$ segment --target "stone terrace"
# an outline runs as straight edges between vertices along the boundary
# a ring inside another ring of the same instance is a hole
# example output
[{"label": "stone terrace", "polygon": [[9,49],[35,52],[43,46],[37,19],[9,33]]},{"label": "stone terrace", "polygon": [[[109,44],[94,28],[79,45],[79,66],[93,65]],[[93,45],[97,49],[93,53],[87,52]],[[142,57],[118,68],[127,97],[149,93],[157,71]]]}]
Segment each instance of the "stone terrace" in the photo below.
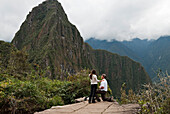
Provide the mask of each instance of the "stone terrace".
[{"label": "stone terrace", "polygon": [[68,105],[60,106],[54,106],[51,108],[41,112],[37,112],[34,114],[132,114],[136,113],[139,108],[139,105],[137,104],[132,104],[120,105],[116,102],[103,102],[103,101],[95,103],[90,104],[86,101],[82,102]]}]

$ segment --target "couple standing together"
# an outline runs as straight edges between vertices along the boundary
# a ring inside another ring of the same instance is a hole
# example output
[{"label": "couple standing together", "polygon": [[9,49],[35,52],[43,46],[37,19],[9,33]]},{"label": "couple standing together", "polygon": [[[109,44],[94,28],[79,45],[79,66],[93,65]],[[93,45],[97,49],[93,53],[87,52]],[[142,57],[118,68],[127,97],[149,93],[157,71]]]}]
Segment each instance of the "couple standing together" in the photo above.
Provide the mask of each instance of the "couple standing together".
[{"label": "couple standing together", "polygon": [[[98,80],[97,77],[96,72],[97,71],[93,70],[92,69],[91,74],[89,74],[90,79],[91,83],[91,92],[89,98],[89,103],[95,103],[95,96],[98,102],[100,102],[100,100],[97,94],[101,94],[102,100],[104,101],[108,101],[112,102],[114,100],[111,98],[106,98],[107,89],[107,85],[106,74],[102,74],[101,79],[103,80]],[[102,82],[101,83],[98,90],[97,91],[97,86],[98,82]]]}]

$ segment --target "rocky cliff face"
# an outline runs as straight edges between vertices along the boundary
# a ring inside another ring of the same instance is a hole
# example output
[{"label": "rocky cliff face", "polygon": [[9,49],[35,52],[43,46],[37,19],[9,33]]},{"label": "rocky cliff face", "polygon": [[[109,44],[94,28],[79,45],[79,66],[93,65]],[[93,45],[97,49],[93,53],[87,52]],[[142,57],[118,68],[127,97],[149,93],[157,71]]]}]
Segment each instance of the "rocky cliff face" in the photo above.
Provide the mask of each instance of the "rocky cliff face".
[{"label": "rocky cliff face", "polygon": [[76,71],[86,67],[93,67],[89,64],[90,60],[88,57],[88,53],[86,52],[82,37],[81,37],[79,32],[76,27],[69,22],[67,17],[60,3],[59,3],[55,0],[50,0],[45,2],[44,2],[37,7],[33,8],[32,12],[28,15],[26,21],[22,24],[21,28],[16,34],[12,42],[18,49],[23,49],[21,48],[26,47],[29,53],[30,57],[30,62],[34,62],[39,64],[43,67],[50,66],[51,68],[51,76],[55,76],[57,72],[64,72],[75,73]]},{"label": "rocky cliff face", "polygon": [[87,44],[83,40],[79,32],[75,26],[69,22],[67,17],[60,3],[56,0],[49,0],[44,2],[37,7],[33,8],[32,12],[29,13],[25,21],[21,26],[20,30],[16,34],[12,42],[19,50],[25,47],[30,55],[29,60],[30,62],[40,64],[43,68],[50,66],[50,73],[49,78],[63,78],[64,75],[60,77],[56,77],[57,74],[68,73],[75,73],[75,72],[85,68],[90,68],[90,69],[94,68],[100,73],[106,73],[108,76],[108,80],[112,90],[116,96],[120,95],[118,90],[119,90],[123,82],[127,82],[127,88],[133,88],[134,90],[139,89],[141,84],[151,82],[147,74],[144,69],[141,65],[126,57],[121,57],[121,56],[104,51],[100,50],[94,50]]},{"label": "rocky cliff face", "polygon": [[141,86],[139,85],[150,82],[150,78],[149,77],[142,66],[138,63],[132,60],[125,56],[120,56],[116,54],[113,54],[109,52],[102,50],[96,50],[94,51],[96,59],[95,64],[99,70],[100,73],[106,73],[107,75],[108,82],[110,86],[111,90],[112,88],[113,95],[120,96],[120,89],[122,84],[125,83],[126,83],[127,90],[131,89],[130,88],[134,90],[139,90]]}]

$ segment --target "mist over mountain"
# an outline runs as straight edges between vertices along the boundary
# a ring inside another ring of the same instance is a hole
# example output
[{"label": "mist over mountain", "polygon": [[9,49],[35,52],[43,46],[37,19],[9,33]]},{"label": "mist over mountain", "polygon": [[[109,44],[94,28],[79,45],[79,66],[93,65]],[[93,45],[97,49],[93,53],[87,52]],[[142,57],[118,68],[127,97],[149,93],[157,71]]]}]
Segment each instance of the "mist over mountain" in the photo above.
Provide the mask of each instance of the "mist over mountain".
[{"label": "mist over mountain", "polygon": [[[170,65],[168,65],[168,64],[170,60],[169,57],[170,59],[170,36],[163,36],[156,40],[146,40],[148,39],[143,40],[136,38],[130,41],[116,41],[114,40],[109,42],[105,40],[96,40],[98,39],[91,38],[85,41],[88,43],[95,49],[104,49],[108,51],[122,55],[127,56],[131,58],[136,61],[140,62],[143,65],[150,76],[152,78],[154,78],[156,76],[155,71],[158,71],[156,70],[161,69],[163,72],[170,71]],[[115,42],[118,42],[117,45],[115,45]],[[128,54],[131,52],[133,52],[133,54]],[[124,50],[126,50],[126,53],[124,53]],[[116,50],[120,49],[119,50],[119,51]]]},{"label": "mist over mountain", "polygon": [[[140,88],[142,84],[151,82],[150,78],[141,64],[136,62],[129,58],[124,56],[119,56],[118,54],[114,54],[107,51],[101,50],[95,50],[90,47],[87,43],[84,43],[83,39],[80,34],[75,25],[71,24],[68,19],[60,3],[56,0],[48,0],[36,7],[28,14],[26,19],[21,26],[19,31],[16,34],[12,42],[16,47],[16,48],[20,50],[24,48],[26,49],[29,55],[29,62],[39,64],[43,68],[50,67],[48,77],[52,79],[56,78],[61,80],[66,78],[70,75],[75,73],[83,69],[96,69],[99,74],[106,73],[110,87],[113,91],[113,95],[120,96],[120,90],[122,83],[126,82],[127,86],[127,90],[131,88],[136,91]],[[58,73],[61,77],[55,77]],[[128,53],[133,55],[132,51]],[[127,52],[125,48],[124,53]]]}]

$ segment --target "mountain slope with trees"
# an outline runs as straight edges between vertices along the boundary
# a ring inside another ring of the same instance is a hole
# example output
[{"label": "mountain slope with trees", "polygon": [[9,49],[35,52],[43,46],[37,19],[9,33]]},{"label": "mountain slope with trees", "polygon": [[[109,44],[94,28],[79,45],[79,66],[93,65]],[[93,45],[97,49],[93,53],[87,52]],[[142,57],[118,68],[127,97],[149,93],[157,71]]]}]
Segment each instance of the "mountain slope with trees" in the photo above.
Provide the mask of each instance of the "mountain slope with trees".
[{"label": "mountain slope with trees", "polygon": [[[160,69],[164,72],[168,71],[169,73],[170,71],[170,65],[168,64],[170,60],[169,57],[170,59],[170,36],[163,36],[156,40],[141,40],[138,38],[136,38],[130,41],[117,41],[113,40],[109,42],[105,40],[100,40],[89,38],[91,39],[86,40],[87,43],[91,45],[94,49],[104,49],[108,51],[122,55],[123,50],[126,50],[126,53],[124,53],[124,56],[127,56],[134,60],[139,62],[144,66],[150,77],[154,79],[156,75],[155,72],[159,69]],[[132,53],[133,51],[133,55],[128,53]],[[114,43],[117,42],[119,43]],[[118,50],[120,51],[117,51]]]},{"label": "mountain slope with trees", "polygon": [[87,43],[84,43],[83,39],[80,34],[75,25],[71,24],[68,19],[60,3],[56,0],[48,0],[33,9],[28,15],[26,19],[21,26],[20,29],[16,34],[12,42],[16,47],[17,49],[22,50],[24,47],[30,56],[28,58],[30,63],[34,63],[38,64],[43,68],[49,67],[48,74],[47,76],[52,79],[58,79],[62,80],[79,71],[83,69],[96,69],[99,74],[106,73],[108,77],[109,84],[114,96],[119,97],[120,93],[121,84],[127,81],[127,89],[131,88],[135,91],[139,89],[143,83],[150,83],[151,81],[148,75],[145,71],[141,64],[134,61],[127,57],[123,57],[103,50],[95,50],[90,47]]}]

